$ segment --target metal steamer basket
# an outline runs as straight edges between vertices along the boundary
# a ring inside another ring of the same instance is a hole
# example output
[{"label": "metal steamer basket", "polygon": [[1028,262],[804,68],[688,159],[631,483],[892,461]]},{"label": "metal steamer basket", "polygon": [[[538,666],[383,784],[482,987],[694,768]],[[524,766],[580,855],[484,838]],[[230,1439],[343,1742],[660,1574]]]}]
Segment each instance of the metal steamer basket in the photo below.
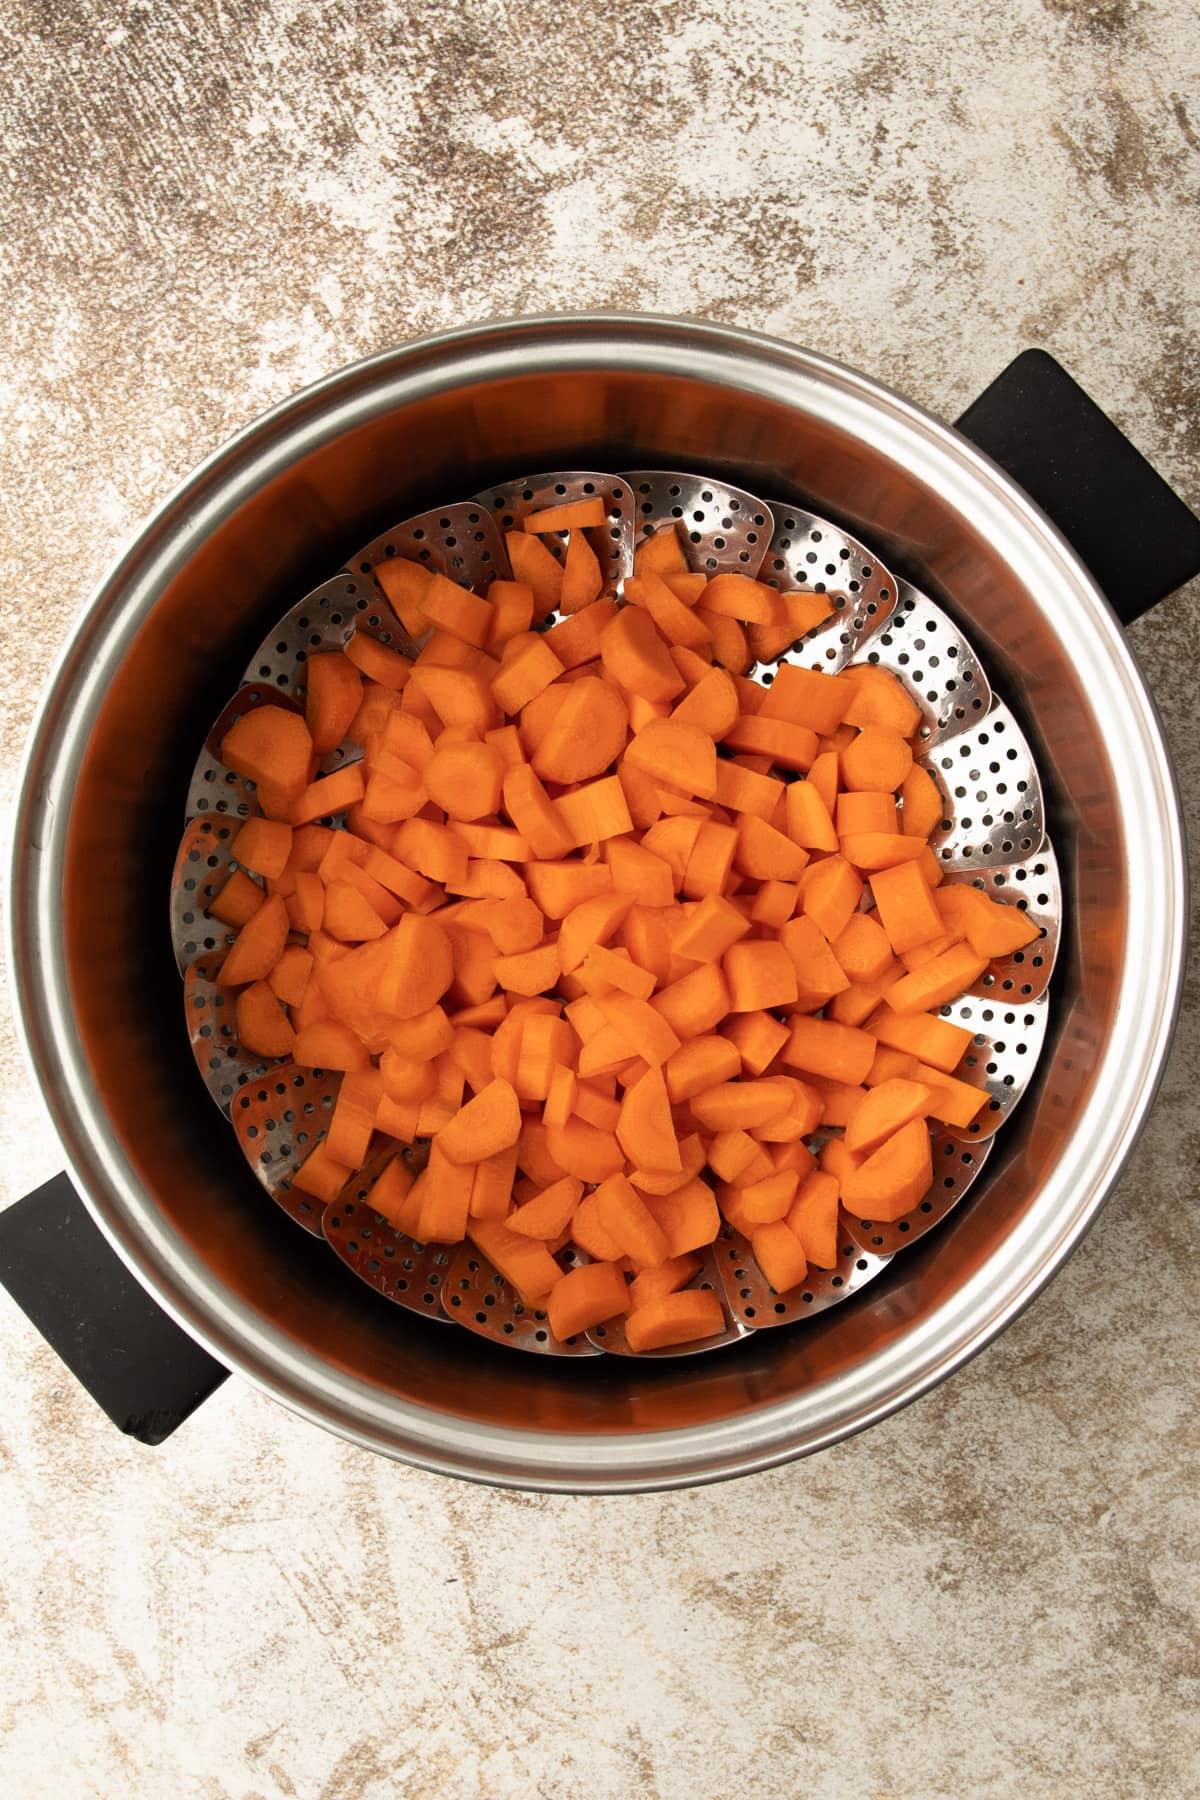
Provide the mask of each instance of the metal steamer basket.
[{"label": "metal steamer basket", "polygon": [[[1056,365],[1034,352],[1018,360],[952,431],[867,378],[789,346],[726,328],[636,317],[584,316],[512,322],[430,338],[341,372],[266,416],[213,458],[153,518],[93,600],[50,685],[27,756],[15,832],[10,944],[27,1044],[86,1212],[60,1188],[9,1209],[0,1274],[116,1418],[154,1439],[233,1367],[315,1422],[389,1455],[477,1479],[562,1491],[677,1486],[779,1463],[859,1429],[930,1387],[996,1334],[1060,1266],[1102,1205],[1151,1101],[1171,1032],[1181,974],[1184,880],[1178,809],[1155,713],[1100,587],[1129,619],[1200,566],[1196,523]],[[301,691],[304,655],[360,629],[397,638],[370,571],[385,553],[427,554],[460,580],[504,566],[499,521],[586,482],[604,484],[615,583],[645,526],[684,517],[694,567],[755,570],[786,589],[825,586],[846,603],[788,656],[824,669],[874,657],[901,677],[924,711],[923,757],[947,803],[935,848],[950,878],[1020,896],[1046,934],[950,1014],[975,1030],[975,1078],[992,1097],[976,1132],[941,1137],[927,1210],[886,1228],[844,1218],[842,1263],[803,1292],[774,1297],[736,1239],[719,1240],[700,1277],[724,1297],[729,1329],[717,1354],[625,1356],[617,1333],[593,1333],[565,1354],[513,1355],[512,1341],[557,1350],[478,1259],[385,1238],[363,1202],[370,1168],[318,1219],[286,1179],[331,1089],[316,1072],[262,1067],[239,1056],[210,978],[221,938],[204,914],[205,889],[221,878],[238,809],[254,802],[215,762],[214,695],[236,708]],[[120,1404],[104,1393],[105,1345],[140,1304],[157,1322],[125,1358]],[[173,949],[185,969],[191,1031],[181,1030]],[[174,1343],[190,1371],[167,1395]],[[264,1205],[242,1147],[281,1206]],[[513,467],[569,471],[511,483]],[[968,436],[1014,468],[1024,492]],[[170,931],[160,902],[175,869]],[[219,1124],[203,1085],[235,1124]]]},{"label": "metal steamer basket", "polygon": [[[542,507],[599,497],[607,520],[592,532],[609,589],[619,597],[639,540],[663,529],[677,531],[691,567],[708,575],[739,571],[786,591],[825,592],[834,611],[779,659],[831,674],[861,660],[891,669],[920,708],[919,761],[938,783],[944,815],[932,843],[949,882],[971,883],[1010,900],[1040,925],[1042,937],[986,973],[973,991],[942,1010],[975,1036],[961,1074],[990,1098],[967,1132],[939,1129],[933,1139],[934,1184],[909,1216],[889,1224],[843,1215],[836,1266],[811,1269],[802,1287],[778,1295],[762,1277],[748,1241],[728,1225],[690,1284],[714,1290],[723,1301],[725,1329],[701,1342],[649,1353],[662,1358],[701,1353],[821,1312],[855,1294],[950,1213],[984,1170],[995,1134],[1033,1078],[1046,1029],[1048,988],[1059,941],[1061,898],[1055,855],[1044,829],[1043,793],[1030,750],[1010,710],[993,696],[977,655],[944,610],[906,583],[902,587],[863,544],[825,519],[694,473],[640,470],[611,474],[592,470],[534,474],[406,520],[349,557],[346,572],[310,592],[274,625],[247,661],[238,691],[222,710],[193,772],[171,895],[173,948],[185,982],[185,1014],[199,1070],[261,1183],[294,1220],[327,1242],[361,1280],[403,1308],[457,1323],[499,1344],[549,1355],[630,1354],[619,1321],[560,1342],[540,1310],[529,1310],[474,1246],[417,1245],[370,1210],[369,1183],[390,1157],[385,1147],[329,1206],[293,1187],[291,1175],[322,1137],[342,1077],[287,1064],[266,1065],[237,1045],[232,997],[215,983],[216,968],[234,936],[204,910],[236,866],[229,855],[239,822],[259,810],[253,788],[219,762],[219,742],[234,718],[263,704],[300,703],[310,654],[341,647],[358,630],[408,654],[415,649],[382,596],[373,571],[390,556],[409,557],[473,589],[510,573],[502,534]],[[329,771],[362,754],[348,743],[325,759]],[[775,666],[760,664],[757,679],[770,684]],[[561,559],[566,543],[548,540]]]}]

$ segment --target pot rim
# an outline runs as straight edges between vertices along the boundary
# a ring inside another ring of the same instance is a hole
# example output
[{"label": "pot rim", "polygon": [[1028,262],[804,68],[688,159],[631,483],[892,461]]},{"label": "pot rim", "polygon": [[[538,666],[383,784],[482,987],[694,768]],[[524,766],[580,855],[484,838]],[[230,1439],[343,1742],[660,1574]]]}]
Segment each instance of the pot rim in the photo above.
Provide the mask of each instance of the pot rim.
[{"label": "pot rim", "polygon": [[[7,940],[19,1033],[77,1186],[107,1240],[170,1316],[212,1354],[298,1414],[360,1445],[432,1471],[517,1488],[564,1492],[632,1492],[692,1485],[770,1468],[862,1430],[929,1390],[990,1342],[1045,1286],[1093,1223],[1140,1131],[1159,1084],[1182,993],[1187,883],[1181,816],[1171,765],[1153,703],[1113,612],[1066,540],[1006,474],[957,432],[882,384],[827,357],[742,328],[647,314],[581,311],[496,320],[429,335],[345,366],[271,408],[214,451],[157,507],[98,586],[55,662],[20,765],[9,880]],[[1033,1205],[994,1255],[885,1354],[792,1397],[720,1422],[621,1436],[570,1434],[483,1425],[399,1399],[320,1361],[238,1302],[169,1224],[106,1128],[103,1101],[75,1039],[60,936],[69,795],[106,680],[165,585],[204,537],[274,471],[349,427],[431,389],[478,380],[533,341],[566,368],[640,366],[704,377],[784,401],[817,403],[880,450],[904,440],[937,465],[939,492],[980,530],[1003,537],[1010,563],[1036,577],[1043,604],[1073,636],[1088,692],[1103,693],[1124,753],[1112,766],[1131,871],[1153,871],[1154,882],[1131,883],[1125,938],[1144,946],[1144,960],[1123,972],[1117,1000],[1123,1044],[1106,1048],[1071,1136]]]}]

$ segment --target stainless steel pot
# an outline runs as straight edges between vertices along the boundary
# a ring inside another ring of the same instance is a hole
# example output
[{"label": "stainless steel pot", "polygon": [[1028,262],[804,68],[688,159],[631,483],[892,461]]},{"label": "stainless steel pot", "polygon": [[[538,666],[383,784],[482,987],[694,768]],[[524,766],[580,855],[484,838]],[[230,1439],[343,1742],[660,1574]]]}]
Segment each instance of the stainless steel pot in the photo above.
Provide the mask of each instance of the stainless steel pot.
[{"label": "stainless steel pot", "polygon": [[[17,814],[10,931],[17,991],[29,1051],[76,1183],[108,1239],[162,1308],[217,1357],[311,1420],[371,1448],[438,1471],[531,1488],[603,1491],[683,1485],[777,1464],[863,1428],[938,1382],[993,1337],[1048,1281],[1097,1215],[1150,1105],[1171,1033],[1181,978],[1186,889],[1179,813],[1155,712],[1114,616],[1082,562],[1029,498],[969,441],[876,383],[813,354],[733,329],[640,317],[575,316],[498,324],[429,338],[339,372],[265,416],[212,458],[157,513],[98,592],[58,664],[28,751]],[[856,1300],[796,1328],[764,1332],[733,1352],[669,1363],[521,1359],[378,1302],[264,1199],[199,1084],[182,1028],[164,904],[193,747],[265,624],[388,521],[525,467],[700,467],[833,515],[959,617],[1037,747],[1067,887],[1066,940],[1049,1043],[1037,1081],[968,1202]]]}]

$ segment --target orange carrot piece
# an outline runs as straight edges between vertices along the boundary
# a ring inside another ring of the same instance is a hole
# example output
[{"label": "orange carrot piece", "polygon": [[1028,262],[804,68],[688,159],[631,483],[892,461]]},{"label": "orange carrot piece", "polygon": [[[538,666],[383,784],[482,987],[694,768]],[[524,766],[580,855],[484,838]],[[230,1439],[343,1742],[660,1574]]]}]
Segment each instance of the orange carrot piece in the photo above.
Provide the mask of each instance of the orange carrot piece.
[{"label": "orange carrot piece", "polygon": [[598,1218],[603,1228],[619,1246],[621,1254],[628,1256],[636,1268],[654,1267],[665,1261],[669,1254],[667,1239],[649,1208],[623,1174],[615,1173],[599,1185],[594,1196]]},{"label": "orange carrot piece", "polygon": [[724,739],[738,719],[738,694],[732,676],[723,668],[712,668],[705,673],[675,707],[670,716],[673,723],[686,725],[702,732],[715,742]]},{"label": "orange carrot piece", "polygon": [[209,916],[232,928],[239,929],[248,923],[260,909],[267,896],[263,888],[241,869],[234,869],[218,894],[207,906]]},{"label": "orange carrot piece", "polygon": [[721,760],[717,767],[716,799],[723,806],[733,811],[751,814],[769,823],[774,819],[781,798],[794,790],[771,777],[743,768],[734,762]]},{"label": "orange carrot piece", "polygon": [[921,723],[920,709],[898,677],[889,671],[872,664],[850,666],[836,679],[849,690],[850,696],[843,715],[843,722],[859,729],[876,728],[886,730],[904,739],[910,739]]},{"label": "orange carrot piece", "polygon": [[246,820],[237,833],[230,847],[230,854],[243,867],[268,878],[278,878],[283,872],[290,858],[294,833],[291,826],[283,822],[254,817]]},{"label": "orange carrot piece", "polygon": [[591,782],[560,796],[552,804],[573,849],[588,844],[598,844],[632,831],[632,821],[621,783],[615,775]]},{"label": "orange carrot piece", "polygon": [[646,1201],[648,1210],[665,1237],[670,1259],[678,1258],[714,1242],[720,1231],[720,1218],[713,1190],[696,1174],[667,1193],[648,1195]]},{"label": "orange carrot piece", "polygon": [[931,1097],[927,1107],[928,1115],[958,1130],[963,1130],[972,1123],[989,1099],[986,1090],[948,1075],[924,1063],[917,1061],[913,1078],[927,1087]]},{"label": "orange carrot piece", "polygon": [[887,1004],[896,1014],[913,1014],[932,1010],[956,998],[972,986],[986,970],[989,959],[977,956],[968,944],[956,944],[933,958],[919,969],[900,978],[887,992]]},{"label": "orange carrot piece", "polygon": [[758,816],[743,814],[738,821],[738,839],[734,862],[739,872],[755,881],[772,881],[797,882],[804,872],[809,860],[808,853],[790,836],[786,835]]},{"label": "orange carrot piece", "polygon": [[581,500],[560,503],[525,514],[521,522],[526,533],[546,535],[605,526],[606,518],[603,498],[592,496]]},{"label": "orange carrot piece", "polygon": [[911,1120],[926,1118],[932,1096],[929,1088],[916,1081],[894,1077],[869,1088],[852,1113],[845,1130],[845,1144],[851,1152],[868,1155]]},{"label": "orange carrot piece", "polygon": [[838,795],[836,807],[836,827],[840,837],[865,833],[878,833],[895,834],[899,829],[897,809],[892,795],[886,791],[866,791],[843,792]]},{"label": "orange carrot piece", "polygon": [[284,901],[277,896],[268,896],[242,927],[223,961],[217,977],[218,986],[227,987],[243,986],[266,978],[277,961],[287,941],[289,922]]},{"label": "orange carrot piece", "polygon": [[506,642],[500,668],[491,678],[491,693],[495,702],[509,715],[516,714],[549,688],[563,673],[563,666],[545,637],[536,633],[516,634]]},{"label": "orange carrot piece", "polygon": [[632,1167],[670,1171],[680,1169],[682,1164],[666,1083],[660,1068],[651,1067],[626,1089],[616,1129],[617,1143]]},{"label": "orange carrot piece", "polygon": [[933,1176],[930,1134],[924,1119],[913,1119],[846,1174],[842,1184],[843,1205],[858,1218],[879,1222],[893,1222],[914,1209],[931,1185]]},{"label": "orange carrot piece", "polygon": [[876,1039],[868,1032],[829,1021],[796,1016],[792,1021],[789,1039],[781,1054],[787,1064],[802,1071],[852,1085],[860,1085],[869,1071],[876,1050]]},{"label": "orange carrot piece", "polygon": [[521,1114],[515,1091],[508,1082],[494,1079],[463,1106],[452,1121],[439,1132],[436,1141],[444,1155],[453,1163],[474,1163],[498,1154],[516,1144],[521,1130]]},{"label": "orange carrot piece", "polygon": [[840,934],[855,912],[863,893],[863,883],[860,877],[842,857],[834,855],[814,864],[807,874],[803,888],[802,911],[812,919],[827,939],[832,940]]},{"label": "orange carrot piece", "polygon": [[690,1102],[692,1114],[703,1129],[713,1131],[750,1130],[778,1117],[791,1106],[792,1097],[789,1090],[781,1080],[763,1078],[749,1081],[735,1080],[719,1084],[693,1097]]},{"label": "orange carrot piece", "polygon": [[750,930],[750,922],[739,909],[719,895],[711,893],[697,905],[675,936],[673,948],[677,955],[698,962],[716,962]]},{"label": "orange carrot piece", "polygon": [[665,1263],[639,1273],[628,1286],[628,1297],[631,1311],[674,1293],[685,1287],[695,1276],[702,1266],[699,1258],[690,1252],[671,1256]]},{"label": "orange carrot piece", "polygon": [[511,1283],[526,1304],[544,1299],[563,1278],[564,1273],[543,1244],[508,1229],[506,1224],[498,1219],[470,1216],[467,1229],[469,1237],[503,1277]]},{"label": "orange carrot piece", "polygon": [[291,1055],[294,1047],[295,1034],[279,999],[265,980],[260,980],[240,989],[236,1003],[236,1029],[238,1041],[242,1049],[263,1057],[273,1059]]},{"label": "orange carrot piece", "polygon": [[839,1185],[835,1177],[822,1170],[815,1170],[800,1181],[795,1198],[786,1218],[788,1227],[798,1239],[809,1264],[826,1269],[835,1267],[838,1259],[837,1248]]},{"label": "orange carrot piece", "polygon": [[603,631],[600,641],[600,655],[605,669],[621,687],[650,701],[670,702],[685,690],[685,684],[671,659],[664,641],[653,622],[643,610],[632,606],[621,609]]},{"label": "orange carrot piece", "polygon": [[309,1154],[299,1168],[291,1176],[291,1186],[328,1204],[336,1199],[353,1173],[351,1168],[338,1164],[329,1154],[323,1139]]},{"label": "orange carrot piece", "polygon": [[935,781],[924,767],[915,763],[902,782],[900,790],[901,807],[900,828],[906,834],[925,841],[941,822],[945,808],[943,799]]},{"label": "orange carrot piece", "polygon": [[724,1027],[721,1041],[727,1041],[738,1058],[738,1071],[752,1076],[759,1076],[779,1054],[789,1037],[789,1027],[764,1010],[748,1010],[729,1020]]},{"label": "orange carrot piece", "polygon": [[313,749],[311,736],[303,718],[296,712],[268,703],[241,715],[224,735],[220,747],[221,761],[230,769],[261,786],[267,786],[289,801],[301,792],[308,781]]},{"label": "orange carrot piece", "polygon": [[639,576],[651,571],[663,576],[677,574],[682,575],[688,573],[688,566],[680,541],[677,528],[673,523],[645,535],[636,546],[634,554],[634,569]]},{"label": "orange carrot piece", "polygon": [[551,1331],[559,1341],[567,1341],[627,1311],[629,1304],[625,1275],[619,1263],[601,1261],[577,1267],[566,1274],[554,1287],[547,1303],[547,1316]]},{"label": "orange carrot piece", "polygon": [[363,1042],[347,1027],[333,1019],[306,1026],[297,1032],[292,1053],[294,1062],[300,1067],[349,1072],[367,1069],[370,1060]]},{"label": "orange carrot piece", "polygon": [[873,791],[892,794],[898,791],[912,767],[912,752],[904,737],[873,726],[862,729],[854,741],[840,753],[840,772],[843,785],[851,791]]},{"label": "orange carrot piece", "polygon": [[656,995],[651,1003],[672,1028],[681,1040],[697,1036],[712,1030],[730,1009],[729,991],[719,964],[704,965],[672,982]]},{"label": "orange carrot piece", "polygon": [[783,1218],[774,1222],[758,1226],[751,1233],[751,1246],[756,1260],[773,1291],[778,1294],[786,1293],[799,1285],[807,1275],[807,1259],[799,1239],[789,1228]]},{"label": "orange carrot piece", "polygon": [[831,949],[840,966],[850,981],[868,984],[878,981],[892,964],[892,947],[879,920],[870,914],[853,912],[840,932],[832,938]]},{"label": "orange carrot piece", "polygon": [[328,754],[341,744],[358,712],[362,699],[362,676],[354,663],[340,651],[310,654],[305,667],[306,702],[305,715],[314,751],[319,755]]},{"label": "orange carrot piece", "polygon": [[301,825],[317,819],[339,814],[363,799],[365,787],[362,765],[356,763],[344,766],[328,775],[312,782],[302,789],[289,806],[288,816],[292,826]]},{"label": "orange carrot piece", "polygon": [[624,1157],[615,1134],[603,1131],[574,1115],[562,1127],[546,1126],[545,1131],[547,1149],[561,1171],[575,1175],[584,1182],[599,1183],[619,1171],[624,1165]]},{"label": "orange carrot piece", "polygon": [[541,618],[558,607],[560,601],[563,575],[562,566],[547,547],[535,536],[523,531],[508,531],[504,536],[513,578],[531,587],[534,598],[535,617]]},{"label": "orange carrot piece", "polygon": [[540,779],[565,784],[587,780],[603,772],[624,748],[628,727],[628,710],[619,690],[608,682],[586,675],[566,686],[563,699],[548,726],[535,743],[529,760]]},{"label": "orange carrot piece", "polygon": [[839,843],[827,805],[811,777],[805,780],[794,782],[787,787],[785,806],[787,835],[797,844],[807,850],[838,851]]},{"label": "orange carrot piece", "polygon": [[564,669],[570,670],[592,661],[599,656],[600,637],[607,626],[617,615],[617,606],[611,599],[601,598],[574,614],[562,619],[544,635],[544,639]]},{"label": "orange carrot piece", "polygon": [[625,1336],[630,1349],[638,1353],[700,1340],[717,1335],[727,1327],[724,1309],[716,1294],[710,1289],[691,1288],[666,1295],[639,1307],[628,1315],[625,1322]]},{"label": "orange carrot piece", "polygon": [[729,995],[729,1010],[733,1012],[754,1012],[795,1003],[798,996],[797,973],[786,947],[778,941],[763,940],[735,944],[723,955],[722,964]]}]

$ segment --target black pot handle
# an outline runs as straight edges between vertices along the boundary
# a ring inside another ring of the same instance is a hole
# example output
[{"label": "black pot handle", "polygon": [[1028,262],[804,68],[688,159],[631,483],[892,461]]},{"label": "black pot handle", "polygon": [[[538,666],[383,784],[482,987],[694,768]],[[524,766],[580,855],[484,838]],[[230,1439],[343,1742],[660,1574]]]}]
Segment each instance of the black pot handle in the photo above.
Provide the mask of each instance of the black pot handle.
[{"label": "black pot handle", "polygon": [[956,421],[957,428],[1010,473],[1069,540],[1126,626],[1200,571],[1200,521],[1059,363],[1042,349],[1021,352]]},{"label": "black pot handle", "polygon": [[163,1312],[108,1244],[65,1175],[59,1175],[0,1214],[0,1279],[29,1319],[109,1418],[124,1432],[151,1446],[163,1442],[225,1379],[229,1373]]}]

